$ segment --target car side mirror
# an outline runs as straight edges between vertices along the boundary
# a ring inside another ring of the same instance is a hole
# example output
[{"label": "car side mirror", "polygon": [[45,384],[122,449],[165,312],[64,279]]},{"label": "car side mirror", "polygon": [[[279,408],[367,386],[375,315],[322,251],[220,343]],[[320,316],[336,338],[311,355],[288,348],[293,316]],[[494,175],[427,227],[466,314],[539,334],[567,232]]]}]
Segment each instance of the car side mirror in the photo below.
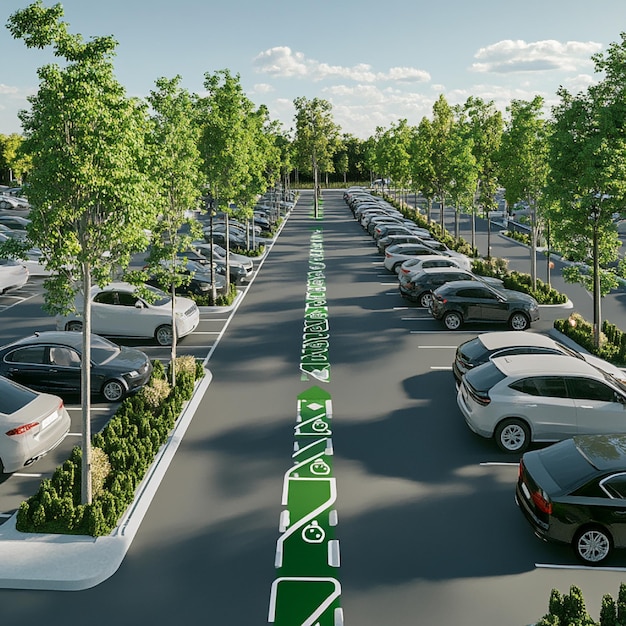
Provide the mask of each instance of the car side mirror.
[{"label": "car side mirror", "polygon": [[143,304],[141,300],[137,300],[135,303],[135,308],[140,309],[144,308]]},{"label": "car side mirror", "polygon": [[626,397],[615,391],[614,396],[614,401],[621,404],[624,409],[626,409]]}]

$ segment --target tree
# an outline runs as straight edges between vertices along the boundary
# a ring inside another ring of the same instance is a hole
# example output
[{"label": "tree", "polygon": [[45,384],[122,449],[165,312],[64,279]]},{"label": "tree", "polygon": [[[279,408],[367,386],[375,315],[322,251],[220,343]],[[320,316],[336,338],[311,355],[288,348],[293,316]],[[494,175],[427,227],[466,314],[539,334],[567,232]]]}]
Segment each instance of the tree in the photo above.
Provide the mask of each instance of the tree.
[{"label": "tree", "polygon": [[433,134],[431,121],[424,116],[413,134],[410,150],[411,154],[410,167],[410,172],[411,178],[416,190],[419,190],[427,200],[427,215],[430,220],[430,208],[435,192],[434,182],[435,176],[432,155],[433,144],[432,139]]},{"label": "tree", "polygon": [[[217,210],[221,209],[225,215],[226,233],[226,248],[229,249],[229,217],[232,212],[231,204],[237,203],[242,210],[251,212],[249,205],[259,187],[252,184],[255,177],[253,168],[259,166],[259,160],[251,158],[255,143],[259,138],[259,120],[264,114],[255,113],[253,103],[246,97],[241,86],[239,75],[232,75],[229,70],[221,70],[211,74],[206,72],[204,85],[208,93],[205,97],[198,99],[196,105],[198,123],[200,127],[200,141],[199,146],[203,164],[202,168],[209,194]],[[226,280],[229,284],[229,265],[227,259],[226,270]]]},{"label": "tree", "polygon": [[553,108],[553,120],[549,143],[550,176],[548,182],[548,192],[554,204],[547,213],[556,247],[574,261],[586,263],[591,259],[592,271],[591,280],[580,266],[573,266],[564,272],[565,280],[582,282],[592,287],[594,310],[593,320],[594,344],[599,348],[601,324],[601,296],[617,284],[615,277],[611,272],[602,271],[602,267],[616,259],[619,242],[611,215],[622,207],[626,196],[626,137],[621,126],[624,121],[613,119],[616,108],[623,106],[619,98],[614,104],[610,90],[591,88],[574,96],[562,88],[557,92],[562,102]]},{"label": "tree", "polygon": [[470,97],[466,101],[462,110],[463,114],[462,125],[471,140],[472,150],[478,169],[478,175],[472,210],[472,247],[475,247],[475,213],[476,203],[483,208],[487,218],[488,232],[488,243],[487,258],[491,258],[490,239],[491,232],[489,214],[496,206],[495,198],[498,184],[497,171],[497,158],[503,130],[503,121],[501,111],[496,110],[493,101],[486,102],[480,98]]},{"label": "tree", "polygon": [[446,196],[449,192],[452,184],[452,174],[451,170],[452,160],[452,139],[454,123],[453,110],[448,104],[444,96],[441,94],[433,106],[433,118],[431,128],[431,137],[432,144],[431,153],[433,176],[433,187],[441,204],[440,219],[440,225],[444,229],[444,212],[446,200]]},{"label": "tree", "polygon": [[[175,312],[176,289],[186,277],[181,275],[179,267],[179,254],[189,249],[191,242],[199,237],[197,220],[189,218],[189,211],[197,207],[201,194],[201,161],[198,146],[199,130],[194,119],[192,99],[188,92],[180,87],[180,75],[172,79],[161,78],[156,81],[156,90],[152,90],[148,99],[152,112],[147,142],[150,153],[151,175],[157,187],[153,205],[158,213],[158,219],[152,231],[152,239],[147,264],[164,288],[170,290],[172,304],[171,383],[175,386],[176,378],[175,368],[177,344]],[[215,298],[215,277],[212,269],[211,280]],[[182,233],[183,226],[187,226],[187,230]]]},{"label": "tree", "polygon": [[153,189],[146,171],[144,140],[146,129],[146,108],[136,101],[128,99],[113,73],[112,57],[117,43],[110,37],[96,37],[85,43],[80,35],[71,35],[63,21],[63,8],[59,3],[47,9],[38,1],[10,16],[7,26],[14,38],[23,39],[28,48],[54,47],[54,55],[66,60],[64,68],[50,63],[37,71],[40,82],[37,94],[29,98],[32,110],[19,113],[25,133],[24,151],[32,157],[32,172],[29,178],[29,199],[32,206],[29,233],[30,242],[41,249],[47,268],[53,272],[46,282],[46,308],[53,313],[74,309],[74,296],[82,291],[83,342],[82,383],[82,502],[91,503],[90,361],[91,345],[90,294],[92,283],[103,285],[109,282],[114,271],[129,264],[132,253],[147,248],[145,229],[153,226]]},{"label": "tree", "polygon": [[505,189],[505,197],[509,207],[522,200],[527,202],[531,210],[531,221],[530,272],[533,290],[536,286],[537,275],[536,260],[536,251],[538,231],[538,210],[544,197],[549,168],[548,159],[548,142],[547,123],[541,116],[543,97],[537,96],[531,101],[513,100],[507,110],[510,115],[502,140],[498,160],[500,164],[499,177]]},{"label": "tree", "polygon": [[337,148],[339,130],[333,120],[332,113],[332,106],[328,101],[317,98],[310,100],[303,97],[294,99],[296,133],[294,148],[297,163],[303,171],[312,173],[314,181],[314,216],[318,218],[318,201],[319,171],[331,171],[333,156]]},{"label": "tree", "polygon": [[0,135],[0,168],[7,172],[6,180],[9,184],[16,180],[20,183],[24,175],[31,168],[30,158],[20,150],[23,141],[23,137],[15,132],[9,135]]}]

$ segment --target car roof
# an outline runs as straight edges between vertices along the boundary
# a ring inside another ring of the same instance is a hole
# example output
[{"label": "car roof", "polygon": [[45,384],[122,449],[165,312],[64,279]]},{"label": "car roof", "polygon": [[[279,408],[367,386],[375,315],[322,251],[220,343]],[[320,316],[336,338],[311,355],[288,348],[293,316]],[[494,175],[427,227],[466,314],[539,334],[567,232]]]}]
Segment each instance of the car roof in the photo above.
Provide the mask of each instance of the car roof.
[{"label": "car roof", "polygon": [[546,335],[540,333],[527,331],[497,331],[480,334],[478,338],[487,350],[496,350],[502,348],[513,346],[554,347],[555,343],[554,339]]},{"label": "car roof", "polygon": [[422,272],[426,274],[458,274],[458,272],[462,272],[467,275],[471,273],[469,271],[459,267],[455,265],[456,266],[434,267],[427,267],[421,268],[420,273]]},{"label": "car roof", "polygon": [[622,434],[610,434],[608,435],[581,435],[573,437],[574,444],[580,453],[595,467],[601,471],[605,471],[626,470],[626,435]]},{"label": "car roof", "polygon": [[523,354],[517,355],[503,356],[492,358],[492,361],[501,372],[506,376],[514,377],[529,374],[542,376],[549,375],[580,375],[589,376],[596,379],[604,379],[603,375],[596,368],[585,361],[574,356],[549,354],[543,355],[540,360],[534,355]]},{"label": "car roof", "polygon": [[56,343],[64,345],[68,345],[77,349],[82,348],[82,333],[78,332],[62,331],[41,331],[15,341],[2,347],[1,349],[23,345],[27,345],[43,343]]}]

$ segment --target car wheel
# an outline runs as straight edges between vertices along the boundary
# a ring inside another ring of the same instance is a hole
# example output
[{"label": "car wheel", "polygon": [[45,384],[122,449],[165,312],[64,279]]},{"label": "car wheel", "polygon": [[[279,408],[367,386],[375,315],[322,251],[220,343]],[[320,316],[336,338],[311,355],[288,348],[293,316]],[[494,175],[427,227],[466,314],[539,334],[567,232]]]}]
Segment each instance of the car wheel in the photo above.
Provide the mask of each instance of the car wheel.
[{"label": "car wheel", "polygon": [[102,389],[102,394],[107,401],[112,402],[116,402],[121,401],[124,397],[126,392],[126,388],[120,381],[116,380],[108,380],[104,385]]},{"label": "car wheel", "polygon": [[155,333],[155,337],[158,344],[162,346],[167,346],[172,344],[173,336],[172,329],[172,325],[163,325],[158,327]]},{"label": "car wheel", "polygon": [[455,311],[447,312],[443,318],[443,322],[448,330],[456,330],[460,328],[462,324],[462,317],[460,313]]},{"label": "car wheel", "polygon": [[395,263],[397,264],[393,265],[392,271],[397,274],[399,273],[402,263]]},{"label": "car wheel", "polygon": [[513,330],[520,331],[524,331],[530,326],[530,322],[528,318],[525,314],[520,312],[516,312],[510,317],[509,322],[509,327]]},{"label": "car wheel", "polygon": [[432,301],[432,293],[430,292],[425,292],[420,295],[419,300],[420,306],[424,308],[430,308]]},{"label": "car wheel", "polygon": [[579,559],[583,562],[589,565],[597,565],[604,561],[609,555],[612,547],[611,537],[606,531],[599,527],[586,527],[579,531],[576,536],[574,542],[574,549]]},{"label": "car wheel", "polygon": [[82,322],[78,321],[71,321],[66,324],[66,329],[67,331],[78,332],[82,332],[83,325]]},{"label": "car wheel", "polygon": [[501,450],[507,453],[521,453],[525,451],[530,443],[530,431],[528,426],[524,421],[514,418],[503,420],[497,427],[495,433],[495,438],[497,443]]}]

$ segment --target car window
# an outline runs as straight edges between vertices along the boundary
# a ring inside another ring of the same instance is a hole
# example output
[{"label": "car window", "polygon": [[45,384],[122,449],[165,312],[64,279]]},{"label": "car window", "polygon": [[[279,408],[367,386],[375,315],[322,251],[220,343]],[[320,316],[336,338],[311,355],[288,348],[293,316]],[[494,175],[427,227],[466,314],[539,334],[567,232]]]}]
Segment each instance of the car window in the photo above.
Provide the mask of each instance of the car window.
[{"label": "car window", "polygon": [[108,305],[114,304],[114,293],[111,291],[104,291],[95,295],[93,301],[100,304],[110,304]]},{"label": "car window", "polygon": [[38,394],[31,390],[0,376],[0,413],[7,415],[14,413],[27,405],[32,401],[37,398]]},{"label": "car window", "polygon": [[582,377],[567,377],[567,384],[571,398],[610,402],[615,401],[615,391],[610,387],[602,382]]},{"label": "car window", "polygon": [[[626,500],[626,474],[620,473],[611,476],[605,479],[600,483],[602,487],[612,498],[616,498]],[[623,505],[626,506],[626,501]]]},{"label": "car window", "polygon": [[28,346],[16,349],[5,356],[5,361],[16,363],[31,364],[42,365],[47,362],[45,355],[45,346]]},{"label": "car window", "polygon": [[50,364],[62,367],[80,367],[81,360],[80,357],[76,351],[70,348],[63,346],[52,346],[49,350],[49,358]]},{"label": "car window", "polygon": [[533,396],[552,397],[564,398],[568,397],[567,390],[564,379],[557,376],[537,376],[521,379],[510,384],[509,387],[516,390]]},{"label": "car window", "polygon": [[472,388],[478,391],[487,391],[493,387],[496,384],[505,378],[505,376],[497,367],[493,362],[489,362],[470,370],[466,375],[466,381],[470,384]]},{"label": "car window", "polygon": [[480,298],[485,298],[488,292],[480,288],[468,288],[470,287],[461,289],[457,292],[457,296],[463,298],[473,299]]},{"label": "car window", "polygon": [[128,292],[120,291],[121,292],[116,292],[117,296],[117,300],[116,304],[123,306],[134,307],[138,299],[136,295],[132,293]]}]

